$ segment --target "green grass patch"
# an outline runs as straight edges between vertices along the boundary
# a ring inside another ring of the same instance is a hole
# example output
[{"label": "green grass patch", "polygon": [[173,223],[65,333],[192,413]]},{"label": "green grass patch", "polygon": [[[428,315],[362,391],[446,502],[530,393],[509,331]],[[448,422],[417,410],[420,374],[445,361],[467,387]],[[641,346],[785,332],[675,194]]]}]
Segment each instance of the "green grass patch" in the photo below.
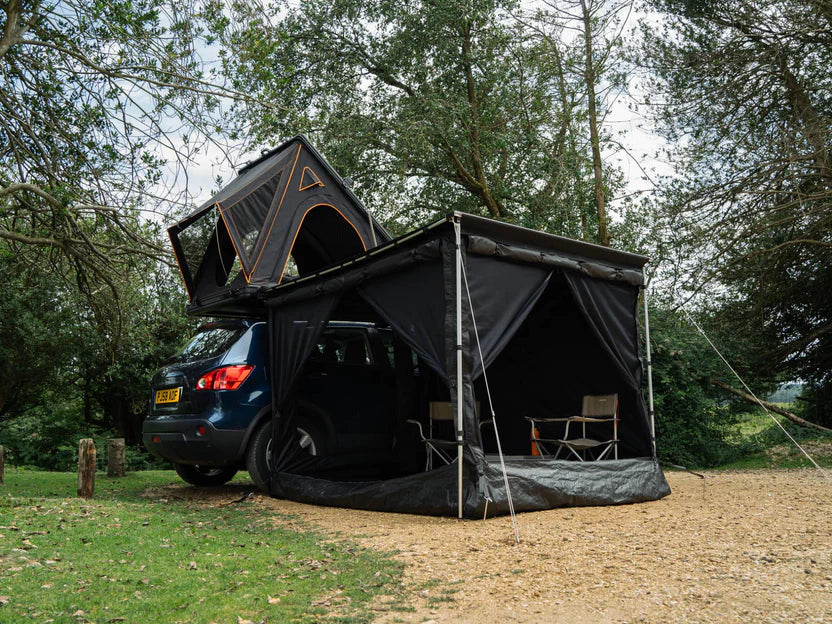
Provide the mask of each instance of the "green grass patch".
[{"label": "green grass patch", "polygon": [[[363,622],[372,620],[365,607],[374,596],[391,596],[400,591],[401,565],[380,554],[311,531],[279,526],[288,519],[245,501],[238,504],[208,507],[198,501],[176,500],[158,487],[179,481],[172,471],[151,471],[131,474],[120,480],[97,474],[95,498],[87,501],[75,497],[76,474],[8,469],[0,494],[0,623],[47,622],[78,624],[84,622],[237,623],[239,619],[257,622]],[[230,501],[248,490],[239,486],[229,488]]]},{"label": "green grass patch", "polygon": [[[741,414],[733,428],[731,439],[732,443],[742,450],[742,456],[736,460],[717,467],[722,469],[813,468],[813,464],[789,438],[772,418],[761,410],[754,410],[753,412]],[[821,467],[832,467],[832,434],[796,425],[784,417],[776,414],[773,416]],[[789,410],[790,405],[783,405]]]}]

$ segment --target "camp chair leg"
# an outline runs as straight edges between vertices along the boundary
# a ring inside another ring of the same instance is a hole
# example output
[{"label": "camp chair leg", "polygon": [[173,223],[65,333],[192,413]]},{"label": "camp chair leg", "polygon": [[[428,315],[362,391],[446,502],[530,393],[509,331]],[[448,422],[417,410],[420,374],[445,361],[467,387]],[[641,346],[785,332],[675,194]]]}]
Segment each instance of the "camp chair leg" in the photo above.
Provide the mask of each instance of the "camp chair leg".
[{"label": "camp chair leg", "polygon": [[599,461],[603,459],[614,445],[614,443],[612,443],[607,445],[603,451],[597,458],[595,461]]},{"label": "camp chair leg", "polygon": [[568,445],[565,445],[568,449],[579,461],[584,462],[585,458],[580,455],[572,446],[567,444]]}]

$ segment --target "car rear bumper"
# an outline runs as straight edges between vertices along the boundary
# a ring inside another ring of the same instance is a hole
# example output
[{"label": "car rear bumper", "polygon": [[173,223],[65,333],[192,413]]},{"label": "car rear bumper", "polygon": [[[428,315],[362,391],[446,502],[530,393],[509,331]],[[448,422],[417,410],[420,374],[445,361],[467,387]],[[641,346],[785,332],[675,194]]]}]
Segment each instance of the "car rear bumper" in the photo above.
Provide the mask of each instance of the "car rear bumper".
[{"label": "car rear bumper", "polygon": [[[210,421],[200,418],[178,418],[176,419],[148,419],[144,421],[142,435],[144,444],[150,453],[169,460],[175,463],[209,466],[225,466],[237,464],[243,459],[241,451],[246,433],[245,429],[217,430]],[[204,433],[200,435],[200,427],[204,427]]]}]

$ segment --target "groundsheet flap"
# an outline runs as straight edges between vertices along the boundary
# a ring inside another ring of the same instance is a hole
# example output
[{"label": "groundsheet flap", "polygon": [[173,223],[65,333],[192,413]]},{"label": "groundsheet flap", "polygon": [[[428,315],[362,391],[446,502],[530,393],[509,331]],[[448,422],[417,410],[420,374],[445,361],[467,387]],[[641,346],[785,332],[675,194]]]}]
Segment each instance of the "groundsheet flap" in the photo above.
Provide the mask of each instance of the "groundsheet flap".
[{"label": "groundsheet flap", "polygon": [[[561,507],[622,504],[657,500],[671,493],[658,462],[651,459],[631,459],[579,462],[532,457],[528,458],[507,458],[505,462],[515,511],[536,511]],[[281,494],[288,499],[306,503],[368,510],[446,516],[457,516],[457,465],[448,465],[431,471],[387,480],[363,482],[341,482],[285,473],[276,475]],[[500,461],[490,458],[483,466],[478,479],[465,464],[463,515],[468,518],[482,518],[485,512],[486,495],[489,499],[487,512],[489,517],[509,513]]]}]

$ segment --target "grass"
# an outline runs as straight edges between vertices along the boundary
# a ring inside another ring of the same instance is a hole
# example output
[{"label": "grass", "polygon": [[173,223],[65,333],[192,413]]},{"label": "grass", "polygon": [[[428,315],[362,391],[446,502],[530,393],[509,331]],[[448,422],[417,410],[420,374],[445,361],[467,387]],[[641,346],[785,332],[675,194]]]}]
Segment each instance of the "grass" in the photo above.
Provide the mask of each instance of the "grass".
[{"label": "grass", "polygon": [[[733,433],[733,442],[746,450],[740,459],[721,466],[717,469],[728,469],[732,470],[778,468],[810,468],[815,467],[771,418],[760,409],[753,412],[743,414],[736,423]],[[773,415],[799,444],[804,447],[813,459],[823,468],[832,468],[832,434],[797,426],[783,416]]]},{"label": "grass", "polygon": [[[331,622],[369,622],[368,602],[377,596],[388,596],[400,592],[401,566],[382,555],[298,527],[296,522],[244,502],[216,507],[166,497],[160,486],[178,482],[172,471],[134,472],[119,480],[97,474],[95,499],[86,500],[75,498],[76,474],[6,469],[5,484],[0,487],[0,622],[81,623],[131,622],[162,623],[316,622],[326,617]],[[232,487],[232,500],[248,490]]]}]

